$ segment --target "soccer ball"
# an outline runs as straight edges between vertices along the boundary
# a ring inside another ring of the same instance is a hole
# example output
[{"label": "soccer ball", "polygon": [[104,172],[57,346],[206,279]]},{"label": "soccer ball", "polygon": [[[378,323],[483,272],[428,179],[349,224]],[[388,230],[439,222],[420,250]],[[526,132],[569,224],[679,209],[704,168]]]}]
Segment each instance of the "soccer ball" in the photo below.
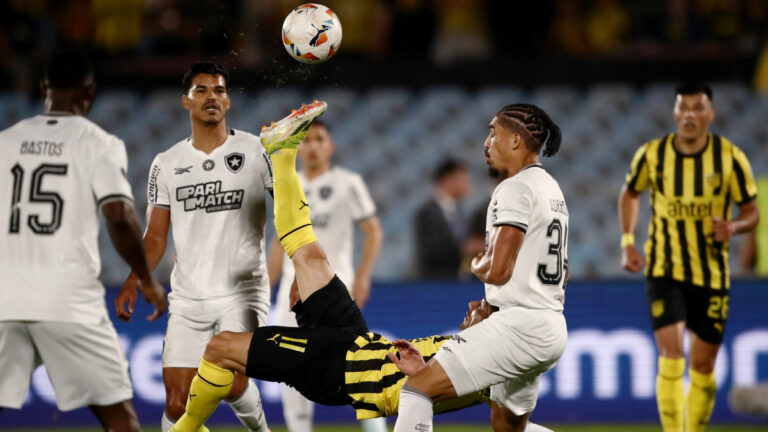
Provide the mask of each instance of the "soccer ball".
[{"label": "soccer ball", "polygon": [[297,7],[285,18],[282,28],[282,38],[284,46],[290,55],[298,61],[311,64],[324,62],[336,53],[342,40],[342,28],[337,16],[332,10],[323,5],[314,3],[309,3]]}]

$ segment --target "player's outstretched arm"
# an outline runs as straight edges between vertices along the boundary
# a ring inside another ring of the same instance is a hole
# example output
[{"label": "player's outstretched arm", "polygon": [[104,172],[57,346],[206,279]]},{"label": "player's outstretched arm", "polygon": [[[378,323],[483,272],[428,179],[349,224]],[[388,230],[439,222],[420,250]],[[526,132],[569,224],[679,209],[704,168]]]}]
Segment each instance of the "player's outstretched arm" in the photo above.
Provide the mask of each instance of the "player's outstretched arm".
[{"label": "player's outstretched arm", "polygon": [[310,217],[309,205],[302,189],[295,165],[297,149],[315,118],[322,114],[327,107],[325,102],[316,101],[312,104],[305,105],[269,127],[263,127],[260,139],[272,161],[274,177],[274,216],[276,232],[281,244],[294,264],[299,291],[302,300],[306,300],[311,294],[328,284],[334,275],[325,255],[314,234]]},{"label": "player's outstretched arm", "polygon": [[471,270],[482,282],[497,285],[502,285],[508,281],[512,275],[517,257],[525,236],[525,232],[518,228],[510,225],[501,225],[493,228],[490,236],[490,240],[488,249],[474,257],[471,264]]},{"label": "player's outstretched arm", "polygon": [[639,193],[630,190],[625,183],[621,190],[618,201],[618,209],[619,219],[622,235],[622,239],[621,243],[622,249],[622,268],[631,272],[636,273],[642,271],[646,264],[645,258],[642,255],[636,248],[634,244],[634,234],[638,217],[639,205]]},{"label": "player's outstretched arm", "polygon": [[139,278],[140,288],[147,301],[155,305],[155,311],[148,319],[153,320],[160,316],[167,308],[164,288],[153,279],[147,262],[145,250],[142,242],[138,220],[132,206],[124,201],[115,201],[106,204],[102,207],[107,223],[107,228],[112,242],[118,252]]}]

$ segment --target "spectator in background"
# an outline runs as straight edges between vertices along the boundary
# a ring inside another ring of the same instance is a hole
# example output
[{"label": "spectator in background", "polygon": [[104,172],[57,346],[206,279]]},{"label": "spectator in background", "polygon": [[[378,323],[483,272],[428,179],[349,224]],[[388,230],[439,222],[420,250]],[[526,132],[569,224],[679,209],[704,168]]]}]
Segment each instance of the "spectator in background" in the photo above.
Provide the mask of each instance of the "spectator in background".
[{"label": "spectator in background", "polygon": [[462,258],[462,245],[467,233],[467,225],[460,208],[460,201],[472,191],[469,176],[465,165],[456,160],[449,158],[440,163],[433,174],[434,190],[434,196],[425,203],[418,211],[415,218],[415,229],[417,265],[420,277],[427,278],[456,278],[458,274]]},{"label": "spectator in background", "polygon": [[93,20],[93,42],[95,47],[109,53],[129,52],[137,49],[141,41],[144,29],[144,0],[91,0],[90,5],[90,15]]},{"label": "spectator in background", "polygon": [[556,0],[554,7],[554,16],[550,30],[549,40],[553,49],[570,55],[577,55],[586,53],[588,49],[588,44],[585,35],[585,28],[586,24],[581,2],[568,0]]},{"label": "spectator in background", "polygon": [[445,64],[461,60],[475,60],[490,57],[491,53],[491,45],[488,35],[488,27],[484,12],[485,0],[443,0],[436,3],[437,21],[437,30],[435,42],[432,48],[434,61]]},{"label": "spectator in background", "polygon": [[611,53],[617,51],[624,43],[630,31],[631,20],[626,6],[617,0],[595,0],[592,6],[586,16],[586,36],[591,50],[596,53]]},{"label": "spectator in background", "polygon": [[[768,277],[768,221],[762,219],[755,230],[747,234],[740,247],[739,254],[739,270],[742,275],[752,275],[760,277]],[[758,179],[757,184],[757,205],[759,210],[764,214],[768,214],[768,174]]]}]

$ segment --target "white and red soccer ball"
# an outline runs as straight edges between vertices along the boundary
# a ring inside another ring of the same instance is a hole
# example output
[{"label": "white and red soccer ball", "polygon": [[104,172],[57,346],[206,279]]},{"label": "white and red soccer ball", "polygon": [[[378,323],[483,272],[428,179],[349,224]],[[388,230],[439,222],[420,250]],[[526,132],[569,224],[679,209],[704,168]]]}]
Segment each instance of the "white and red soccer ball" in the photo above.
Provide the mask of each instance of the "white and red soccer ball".
[{"label": "white and red soccer ball", "polygon": [[297,7],[285,18],[282,28],[282,40],[287,51],[295,59],[304,63],[320,63],[327,60],[337,52],[342,39],[342,29],[338,18],[334,12],[323,4],[309,3]]}]

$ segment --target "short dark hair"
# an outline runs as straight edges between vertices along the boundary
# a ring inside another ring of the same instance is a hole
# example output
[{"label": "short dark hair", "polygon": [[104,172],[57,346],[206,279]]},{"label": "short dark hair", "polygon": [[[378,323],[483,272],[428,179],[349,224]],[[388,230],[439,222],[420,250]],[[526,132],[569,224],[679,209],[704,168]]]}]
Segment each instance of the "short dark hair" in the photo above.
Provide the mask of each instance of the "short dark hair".
[{"label": "short dark hair", "polygon": [[326,122],[325,122],[321,120],[317,119],[313,121],[312,125],[315,126],[315,125],[324,127],[330,134],[331,129]]},{"label": "short dark hair", "polygon": [[222,66],[211,62],[202,62],[198,61],[192,65],[182,78],[182,84],[185,94],[190,90],[193,81],[196,76],[200,74],[222,75],[225,81],[225,85],[228,90],[229,86],[229,71]]},{"label": "short dark hair", "polygon": [[466,170],[466,166],[461,162],[453,158],[450,157],[445,159],[434,169],[432,177],[433,182],[437,183],[445,177],[457,171]]},{"label": "short dark hair", "polygon": [[519,103],[506,106],[497,113],[497,117],[502,126],[511,131],[517,132],[523,135],[527,149],[538,154],[543,149],[542,155],[546,157],[554,156],[560,148],[562,136],[559,128],[544,110],[534,105],[530,104]]},{"label": "short dark hair", "polygon": [[707,95],[710,101],[714,100],[713,99],[713,94],[711,88],[707,84],[695,82],[690,82],[686,83],[683,83],[677,86],[675,92],[675,96],[680,95],[693,95],[703,93]]},{"label": "short dark hair", "polygon": [[88,56],[84,51],[77,49],[60,50],[54,54],[47,63],[45,71],[45,79],[49,87],[55,89],[65,89],[74,87],[83,84],[87,77],[93,74],[93,66]]}]

